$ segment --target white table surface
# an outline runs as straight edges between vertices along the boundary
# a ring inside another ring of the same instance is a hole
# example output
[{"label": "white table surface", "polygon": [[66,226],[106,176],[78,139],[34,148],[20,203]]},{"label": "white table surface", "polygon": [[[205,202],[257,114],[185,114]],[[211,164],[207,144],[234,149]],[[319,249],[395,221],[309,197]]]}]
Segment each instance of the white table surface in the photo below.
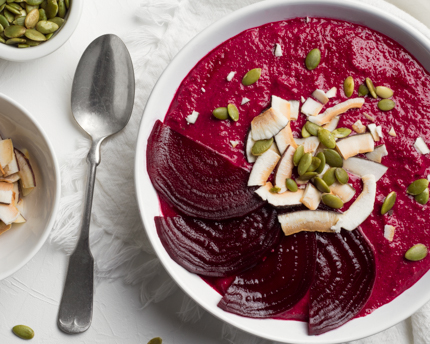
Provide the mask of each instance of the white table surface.
[{"label": "white table surface", "polygon": [[[161,336],[164,343],[228,343],[220,339],[222,322],[208,314],[195,324],[183,324],[175,313],[183,299],[179,292],[159,304],[153,304],[142,311],[139,299],[139,290],[118,280],[99,284],[95,292],[93,321],[91,328],[83,334],[70,336],[64,334],[56,327],[56,319],[64,282],[68,259],[63,253],[46,243],[37,255],[24,267],[12,276],[0,282],[0,343],[23,343],[10,332],[14,325],[23,324],[31,326],[37,334],[31,343],[145,343],[154,336]],[[24,63],[14,63],[0,60],[0,92],[5,94],[18,101],[32,113],[46,131],[55,149],[60,165],[75,148],[76,139],[83,137],[83,133],[73,120],[70,108],[70,95],[73,76],[80,57],[91,41],[102,34],[113,33],[124,38],[130,31],[139,28],[139,21],[135,15],[136,8],[143,0],[92,0],[86,2],[79,26],[69,41],[61,48],[49,56],[38,60]],[[391,3],[399,7],[430,27],[430,0],[387,0]]]}]

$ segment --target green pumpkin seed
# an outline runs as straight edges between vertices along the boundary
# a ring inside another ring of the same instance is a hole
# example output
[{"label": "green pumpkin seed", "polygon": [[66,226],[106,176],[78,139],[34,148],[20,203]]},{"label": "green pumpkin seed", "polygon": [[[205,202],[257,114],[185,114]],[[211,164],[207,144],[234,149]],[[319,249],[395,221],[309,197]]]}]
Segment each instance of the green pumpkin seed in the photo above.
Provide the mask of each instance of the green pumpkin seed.
[{"label": "green pumpkin seed", "polygon": [[418,203],[423,205],[427,204],[427,203],[429,199],[429,190],[427,187],[423,192],[415,196],[415,199]]},{"label": "green pumpkin seed", "polygon": [[293,179],[289,178],[287,178],[286,181],[286,186],[288,190],[292,192],[296,192],[298,191],[298,187],[296,183]]},{"label": "green pumpkin seed", "polygon": [[317,176],[317,173],[315,172],[305,172],[305,173],[297,178],[298,180],[303,181],[307,181]]},{"label": "green pumpkin seed", "polygon": [[0,37],[0,43],[1,43],[5,44],[6,42],[4,38],[2,37]]},{"label": "green pumpkin seed", "polygon": [[299,145],[301,146],[298,146],[294,154],[293,159],[294,166],[298,166],[299,163],[304,154],[304,145]]},{"label": "green pumpkin seed", "polygon": [[8,3],[12,3],[15,1],[13,0],[6,0],[6,3],[10,4]]},{"label": "green pumpkin seed", "polygon": [[271,139],[264,140],[260,140],[255,142],[251,150],[251,153],[255,156],[259,156],[261,155],[268,150],[269,150],[273,143],[273,138],[269,138]]},{"label": "green pumpkin seed", "polygon": [[313,181],[315,185],[320,192],[326,193],[330,193],[330,189],[326,182],[324,180],[319,177],[315,177]]},{"label": "green pumpkin seed", "polygon": [[329,169],[324,173],[323,178],[322,178],[327,185],[327,186],[331,186],[336,181],[335,172],[336,168],[333,167]]},{"label": "green pumpkin seed", "polygon": [[44,9],[45,10],[47,6],[47,0],[43,0],[41,4],[40,3],[40,8]]},{"label": "green pumpkin seed", "polygon": [[327,164],[332,167],[342,167],[343,165],[343,160],[339,154],[339,153],[334,150],[330,149],[324,149],[323,152],[325,156]]},{"label": "green pumpkin seed", "polygon": [[222,120],[226,120],[228,117],[228,111],[226,107],[219,107],[214,110],[213,109],[213,114],[215,118]]},{"label": "green pumpkin seed", "polygon": [[69,9],[70,5],[70,0],[65,0],[65,4],[67,9]]},{"label": "green pumpkin seed", "polygon": [[307,172],[312,172],[316,171],[316,170],[319,166],[321,164],[321,160],[320,159],[316,157],[312,157],[312,160],[311,164],[308,169]]},{"label": "green pumpkin seed", "polygon": [[413,246],[405,253],[405,257],[407,260],[414,261],[419,261],[423,259],[427,256],[428,252],[428,250],[426,246],[422,244],[417,244]]},{"label": "green pumpkin seed", "polygon": [[3,12],[3,13],[5,17],[9,23],[12,23],[15,18],[13,14],[9,11],[6,8]]},{"label": "green pumpkin seed", "polygon": [[47,20],[50,22],[52,22],[58,25],[59,27],[59,28],[63,25],[65,20],[59,17],[54,17],[54,18]]},{"label": "green pumpkin seed", "polygon": [[16,19],[15,19],[12,24],[15,25],[24,26],[25,24],[25,18],[27,17],[20,17]]},{"label": "green pumpkin seed", "polygon": [[6,9],[10,12],[16,15],[21,15],[21,10],[20,10],[21,8],[18,4],[18,6],[20,9],[18,9],[13,6],[9,5],[5,5],[5,9]]},{"label": "green pumpkin seed", "polygon": [[383,99],[378,102],[378,108],[382,111],[388,111],[392,110],[395,106],[395,102],[393,100],[389,99]]},{"label": "green pumpkin seed", "polygon": [[66,6],[64,2],[64,0],[59,0],[58,5],[58,17],[63,18],[65,17],[66,13]]},{"label": "green pumpkin seed", "polygon": [[407,191],[408,194],[413,195],[418,195],[422,193],[428,186],[429,185],[429,181],[426,179],[420,179],[416,180],[408,186]]},{"label": "green pumpkin seed", "polygon": [[349,179],[349,175],[348,174],[344,169],[340,168],[336,168],[335,172],[335,176],[337,180],[340,184],[344,184],[348,183]]},{"label": "green pumpkin seed", "polygon": [[36,26],[36,30],[44,34],[47,34],[52,33],[58,30],[58,25],[52,22],[46,21],[39,21]]},{"label": "green pumpkin seed", "polygon": [[12,25],[7,27],[6,27],[4,31],[5,36],[9,38],[13,38],[22,37],[25,33],[26,30],[24,26],[18,25]]},{"label": "green pumpkin seed", "polygon": [[309,70],[313,70],[313,69],[317,68],[321,60],[321,53],[319,49],[317,48],[312,50],[307,54],[305,61],[306,68]]},{"label": "green pumpkin seed", "polygon": [[336,143],[334,135],[329,131],[327,129],[321,128],[320,128],[318,132],[318,138],[322,144],[326,147],[330,149],[332,149],[336,147]]},{"label": "green pumpkin seed", "polygon": [[51,33],[46,35],[45,34],[46,40],[49,40],[54,34],[55,33]]},{"label": "green pumpkin seed", "polygon": [[314,135],[312,136],[316,136],[318,135],[318,131],[321,127],[309,121],[305,123],[305,127],[309,134]]},{"label": "green pumpkin seed", "polygon": [[369,91],[372,96],[372,97],[376,99],[377,97],[375,87],[371,79],[370,78],[366,78],[366,85]]},{"label": "green pumpkin seed", "polygon": [[312,157],[311,153],[305,153],[300,160],[299,164],[298,165],[298,173],[301,177],[304,173],[306,173],[308,169],[312,162]]},{"label": "green pumpkin seed", "polygon": [[390,192],[385,199],[381,208],[381,215],[387,214],[386,213],[390,210],[391,210],[395,203],[397,194],[395,193],[397,192]]},{"label": "green pumpkin seed", "polygon": [[32,29],[27,29],[25,33],[25,36],[30,39],[34,41],[36,41],[41,42],[46,41],[46,37],[41,33],[36,30]]},{"label": "green pumpkin seed", "polygon": [[17,47],[20,48],[27,48],[31,46],[27,44],[26,44],[18,44]]},{"label": "green pumpkin seed", "polygon": [[253,84],[258,81],[261,75],[261,68],[256,68],[251,70],[246,73],[242,80],[242,84],[246,86],[249,86]]},{"label": "green pumpkin seed", "polygon": [[2,12],[4,10],[5,6],[5,4],[1,5],[0,6],[0,12]]},{"label": "green pumpkin seed", "polygon": [[338,209],[342,208],[344,204],[342,200],[339,197],[332,194],[326,193],[327,194],[323,194],[321,199],[324,204],[334,209]]},{"label": "green pumpkin seed", "polygon": [[2,15],[0,15],[0,24],[5,28],[9,26],[10,25],[8,20]]},{"label": "green pumpkin seed", "polygon": [[42,42],[37,42],[29,39],[26,39],[26,44],[30,46],[37,46]]},{"label": "green pumpkin seed", "polygon": [[147,344],[162,344],[162,339],[159,337],[154,337],[156,338],[152,338]]},{"label": "green pumpkin seed", "polygon": [[273,186],[275,187],[270,188],[269,192],[275,194],[279,193],[281,190],[281,188],[277,186]]},{"label": "green pumpkin seed", "polygon": [[362,84],[359,86],[358,95],[360,97],[365,96],[369,94],[369,89],[365,86],[367,85]]},{"label": "green pumpkin seed", "polygon": [[301,134],[303,138],[307,138],[311,136],[311,134],[307,131],[306,126],[303,126],[301,132]]},{"label": "green pumpkin seed", "polygon": [[344,82],[344,90],[345,96],[349,98],[350,97],[352,96],[354,89],[354,80],[352,76],[350,76],[346,78]]},{"label": "green pumpkin seed", "polygon": [[25,18],[25,27],[28,29],[33,29],[36,25],[39,20],[39,10],[37,9],[33,9]]},{"label": "green pumpkin seed", "polygon": [[34,336],[34,332],[30,327],[23,325],[15,325],[12,330],[14,334],[20,338],[30,340],[28,339],[32,339]]},{"label": "green pumpkin seed", "polygon": [[46,13],[44,9],[39,9],[39,21],[46,21],[48,19],[46,15]]},{"label": "green pumpkin seed", "polygon": [[29,5],[34,6],[39,5],[44,1],[42,0],[26,0],[26,3]]},{"label": "green pumpkin seed", "polygon": [[26,43],[26,39],[18,38],[10,38],[12,39],[8,39],[6,42],[7,45],[13,45],[22,43]]},{"label": "green pumpkin seed", "polygon": [[377,86],[375,90],[376,94],[381,98],[388,98],[392,97],[394,92],[389,88],[384,86]]},{"label": "green pumpkin seed", "polygon": [[48,18],[49,19],[56,17],[58,12],[58,5],[57,0],[47,0],[47,3],[45,11]]},{"label": "green pumpkin seed", "polygon": [[[229,117],[235,122],[239,120],[239,112],[237,108],[234,104],[228,104],[227,109]],[[52,24],[56,25],[58,29],[58,27],[59,26],[54,23]]]},{"label": "green pumpkin seed", "polygon": [[352,132],[351,129],[345,128],[337,128],[339,129],[335,129],[332,133],[333,134],[335,138],[342,138],[346,137]]},{"label": "green pumpkin seed", "polygon": [[0,5],[4,5],[6,2],[6,0],[0,0]]},{"label": "green pumpkin seed", "polygon": [[0,33],[4,31],[4,29],[2,25],[0,23]]},{"label": "green pumpkin seed", "polygon": [[39,9],[39,5],[36,5],[34,6],[26,4],[25,7],[25,8],[27,12],[28,13],[29,13],[33,10],[35,9]]},{"label": "green pumpkin seed", "polygon": [[316,172],[319,174],[321,174],[324,169],[325,165],[326,165],[326,161],[325,156],[323,153],[324,152],[319,152],[316,157],[319,159],[320,159],[321,162],[319,166],[315,171]]}]

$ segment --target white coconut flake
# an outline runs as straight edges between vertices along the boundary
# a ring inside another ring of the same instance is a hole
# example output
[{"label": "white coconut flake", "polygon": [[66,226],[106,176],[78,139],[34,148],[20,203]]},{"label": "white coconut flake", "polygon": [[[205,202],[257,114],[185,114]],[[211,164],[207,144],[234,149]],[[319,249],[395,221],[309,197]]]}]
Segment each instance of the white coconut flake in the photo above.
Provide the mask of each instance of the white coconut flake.
[{"label": "white coconut flake", "polygon": [[337,92],[337,88],[336,87],[332,87],[330,90],[325,93],[325,94],[327,98],[331,98],[335,97]]},{"label": "white coconut flake", "polygon": [[298,119],[300,104],[300,102],[295,100],[291,100],[287,102],[291,103],[290,104],[290,120],[296,120]]},{"label": "white coconut flake", "polygon": [[199,113],[195,111],[193,111],[190,115],[186,117],[186,122],[187,120],[188,124],[194,124],[196,121],[199,115]]},{"label": "white coconut flake", "polygon": [[306,99],[302,96],[301,97],[301,102],[304,103],[305,103]]},{"label": "white coconut flake", "polygon": [[243,105],[249,102],[251,100],[249,98],[243,97],[241,104],[242,105]]},{"label": "white coconut flake", "polygon": [[376,132],[377,132],[379,137],[381,138],[383,137],[382,128],[381,126],[377,126],[376,128]]},{"label": "white coconut flake", "polygon": [[237,140],[230,140],[230,143],[234,149],[239,143],[239,141]]},{"label": "white coconut flake", "polygon": [[395,227],[390,225],[385,225],[384,228],[384,236],[388,241],[392,242],[394,237],[395,231]]},{"label": "white coconut flake", "polygon": [[375,142],[378,142],[380,139],[377,129],[376,125],[373,123],[368,125],[369,130]]},{"label": "white coconut flake", "polygon": [[276,43],[275,46],[274,54],[276,57],[280,57],[283,56],[282,47],[281,48],[280,44]]},{"label": "white coconut flake", "polygon": [[230,82],[233,78],[236,73],[237,72],[233,72],[233,71],[229,73],[226,78],[228,82],[229,81]]},{"label": "white coconut flake", "polygon": [[389,135],[395,137],[397,136],[395,131],[393,127],[392,126],[389,132]]},{"label": "white coconut flake", "polygon": [[310,22],[310,18],[308,17],[306,17],[306,23],[309,23]]},{"label": "white coconut flake", "polygon": [[414,146],[419,153],[424,155],[430,153],[430,151],[427,145],[421,137],[418,137],[415,142],[414,145]]},{"label": "white coconut flake", "polygon": [[301,112],[307,116],[316,116],[319,114],[323,107],[323,104],[312,99],[313,98],[308,98],[304,104],[302,105]]},{"label": "white coconut flake", "polygon": [[366,131],[366,127],[362,124],[361,120],[357,120],[352,126],[352,128],[355,132],[360,133],[364,133]]}]

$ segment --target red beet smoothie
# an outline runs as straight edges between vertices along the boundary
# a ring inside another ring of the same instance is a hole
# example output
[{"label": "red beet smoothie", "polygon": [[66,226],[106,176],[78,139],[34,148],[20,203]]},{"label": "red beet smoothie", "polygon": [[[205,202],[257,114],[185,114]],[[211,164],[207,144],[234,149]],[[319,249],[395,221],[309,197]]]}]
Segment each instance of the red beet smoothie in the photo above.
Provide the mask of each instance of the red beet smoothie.
[{"label": "red beet smoothie", "polygon": [[[358,316],[363,316],[392,300],[419,280],[430,269],[430,256],[419,262],[408,262],[403,257],[407,249],[420,242],[430,248],[430,229],[427,223],[430,204],[423,206],[414,201],[405,191],[408,185],[416,179],[425,178],[430,174],[430,159],[416,151],[413,144],[418,136],[430,143],[430,76],[416,60],[401,46],[387,37],[366,27],[337,20],[312,18],[308,24],[301,18],[273,23],[245,31],[220,45],[200,61],[183,81],[178,90],[165,118],[165,123],[177,131],[214,149],[238,165],[250,169],[244,154],[246,136],[251,120],[269,106],[271,94],[289,100],[300,100],[301,96],[308,98],[316,88],[326,91],[332,87],[338,87],[337,97],[331,99],[322,111],[347,99],[343,92],[343,82],[350,74],[356,82],[353,97],[357,97],[358,85],[370,76],[375,85],[390,87],[394,92],[395,109],[386,113],[378,110],[376,99],[366,96],[364,106],[358,110],[350,110],[342,115],[338,127],[350,128],[359,118],[365,126],[370,123],[362,113],[367,113],[376,119],[375,123],[382,126],[384,136],[378,144],[385,144],[389,153],[381,162],[390,169],[377,183],[377,193],[374,211],[360,227],[374,248],[377,271],[377,276],[371,297]],[[240,115],[238,122],[217,120],[212,115],[213,109],[233,103],[238,107]],[[313,71],[306,70],[304,63],[307,53],[314,48],[320,48],[322,56],[320,65]],[[392,215],[380,216],[380,209],[385,196],[392,191],[397,192],[397,200]],[[306,297],[282,317],[306,320],[307,306]],[[241,81],[246,72],[254,68],[262,68],[261,78],[253,86],[243,86]],[[232,278],[228,280],[206,279],[209,284],[223,294]],[[305,116],[301,114],[298,120],[290,122],[296,138],[300,136],[300,131],[305,121]],[[390,243],[383,235],[385,224],[396,226],[394,241]],[[357,192],[354,200],[362,190],[361,179],[350,175],[350,181]],[[185,118],[194,111],[200,112],[196,123],[188,125]],[[165,216],[171,216],[176,213],[162,201],[162,211]],[[273,51],[276,42],[282,46],[283,57],[275,57]],[[225,77],[232,71],[236,73],[232,81],[228,82]],[[389,136],[388,132],[392,126],[398,137]],[[250,102],[241,106],[243,97],[249,98]],[[231,140],[240,142],[234,149],[230,143]],[[353,200],[341,210],[346,211]]]}]

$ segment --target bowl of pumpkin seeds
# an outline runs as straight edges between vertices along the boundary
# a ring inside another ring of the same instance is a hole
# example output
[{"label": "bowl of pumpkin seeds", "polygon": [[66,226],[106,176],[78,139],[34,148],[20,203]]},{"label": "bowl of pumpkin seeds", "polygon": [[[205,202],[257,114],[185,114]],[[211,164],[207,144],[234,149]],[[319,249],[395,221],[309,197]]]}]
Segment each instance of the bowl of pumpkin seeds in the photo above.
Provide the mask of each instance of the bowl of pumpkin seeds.
[{"label": "bowl of pumpkin seeds", "polygon": [[82,10],[83,4],[83,0],[0,0],[0,58],[12,61],[27,61],[45,56],[53,52],[63,45],[69,38],[72,34],[77,26]]}]

